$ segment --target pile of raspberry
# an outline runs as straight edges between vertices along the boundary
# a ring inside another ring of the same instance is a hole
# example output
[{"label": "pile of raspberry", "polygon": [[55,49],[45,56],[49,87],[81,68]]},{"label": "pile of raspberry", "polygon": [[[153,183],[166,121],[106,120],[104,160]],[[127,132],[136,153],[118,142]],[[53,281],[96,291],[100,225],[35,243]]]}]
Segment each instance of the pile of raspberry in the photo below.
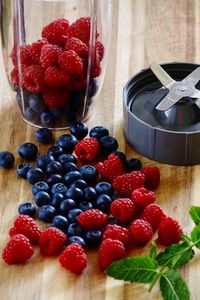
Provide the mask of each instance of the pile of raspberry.
[{"label": "pile of raspberry", "polygon": [[[29,259],[34,253],[34,246],[38,246],[42,255],[45,256],[59,255],[59,261],[61,266],[74,273],[81,273],[86,267],[88,262],[87,253],[87,249],[96,247],[98,252],[99,267],[103,270],[109,266],[112,262],[122,258],[129,254],[132,249],[139,246],[145,246],[157,234],[159,243],[166,246],[179,242],[182,229],[178,222],[165,214],[160,206],[155,203],[156,197],[154,190],[159,186],[160,180],[160,173],[158,168],[154,166],[142,167],[141,162],[135,158],[127,159],[124,153],[117,151],[116,140],[110,136],[107,129],[97,127],[90,130],[90,136],[86,137],[87,133],[81,136],[74,145],[74,151],[79,163],[80,174],[84,174],[86,182],[89,177],[90,185],[97,189],[97,183],[101,182],[108,183],[112,186],[113,192],[108,206],[102,206],[95,202],[92,207],[86,207],[75,216],[74,226],[77,234],[77,227],[82,237],[74,239],[66,233],[66,229],[57,228],[55,222],[49,226],[45,230],[41,230],[33,218],[28,215],[21,214],[15,220],[13,226],[9,231],[10,239],[3,251],[2,256],[5,262],[9,264],[22,263]],[[71,171],[63,176],[65,182],[72,180]],[[95,180],[91,181],[93,171],[92,166],[96,168],[95,173]],[[68,187],[68,192],[76,183],[72,181]],[[63,142],[63,136],[57,140]],[[103,131],[106,136],[101,136]],[[76,131],[71,130],[75,134],[76,136]],[[33,186],[32,191],[37,187]],[[36,180],[33,184],[38,184]],[[103,204],[108,204],[105,200]]]}]

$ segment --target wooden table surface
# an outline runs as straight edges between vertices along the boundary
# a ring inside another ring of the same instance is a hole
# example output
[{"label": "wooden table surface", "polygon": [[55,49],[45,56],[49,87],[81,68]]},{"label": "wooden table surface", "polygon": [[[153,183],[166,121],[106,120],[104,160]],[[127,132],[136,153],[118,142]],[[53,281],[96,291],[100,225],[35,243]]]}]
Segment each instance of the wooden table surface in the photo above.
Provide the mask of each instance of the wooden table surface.
[{"label": "wooden table surface", "polygon": [[[167,214],[178,219],[181,223],[186,233],[190,231],[192,224],[188,214],[190,206],[200,204],[200,166],[186,167],[178,167],[155,163],[137,154],[126,142],[123,135],[122,98],[122,89],[129,77],[142,68],[147,67],[154,60],[159,62],[178,61],[189,61],[200,62],[200,33],[199,29],[200,11],[200,0],[113,0],[113,28],[109,62],[104,85],[99,97],[95,101],[95,105],[88,123],[89,128],[101,124],[109,128],[110,132],[118,139],[121,151],[125,151],[128,157],[135,157],[140,158],[144,166],[153,165],[159,166],[161,173],[161,184],[156,191],[157,201]],[[81,276],[71,274],[59,266],[58,258],[43,258],[36,249],[34,256],[29,263],[19,266],[8,266],[0,259],[0,300],[47,300],[63,299],[127,300],[131,299],[146,300],[158,300],[162,298],[157,285],[150,295],[147,289],[143,284],[130,284],[107,277],[99,270],[96,252],[89,252],[89,264]],[[26,141],[34,141],[35,129],[23,122],[20,116],[13,97],[8,87],[5,75],[2,69],[2,57],[0,63],[0,150],[10,150],[15,154],[16,160],[15,166],[19,165],[21,161],[17,154],[18,146]],[[0,169],[0,253],[8,239],[8,231],[16,215],[19,203],[26,200],[32,200],[30,185],[17,177],[15,169],[9,171]],[[198,255],[187,266],[182,268],[181,272],[191,290],[191,300],[200,300],[199,292],[200,272],[200,256]],[[148,244],[145,248],[132,250],[132,255],[138,255],[146,253],[150,246]],[[38,145],[40,153],[44,152],[46,147]],[[56,137],[61,133],[56,132]]]}]

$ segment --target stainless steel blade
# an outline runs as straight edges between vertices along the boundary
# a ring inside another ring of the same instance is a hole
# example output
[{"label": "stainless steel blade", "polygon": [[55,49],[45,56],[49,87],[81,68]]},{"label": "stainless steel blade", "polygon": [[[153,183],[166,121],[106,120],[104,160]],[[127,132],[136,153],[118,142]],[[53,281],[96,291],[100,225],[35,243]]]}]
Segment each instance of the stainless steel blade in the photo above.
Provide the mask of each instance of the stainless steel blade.
[{"label": "stainless steel blade", "polygon": [[180,95],[174,94],[173,92],[169,92],[161,101],[156,107],[157,110],[161,111],[165,111],[172,107],[172,106],[180,100]]},{"label": "stainless steel blade", "polygon": [[199,81],[200,79],[200,67],[197,68],[186,77],[182,80],[182,84],[184,85],[185,84],[190,84],[195,86]]},{"label": "stainless steel blade", "polygon": [[152,71],[162,84],[167,88],[168,88],[175,82],[163,68],[156,62],[152,62],[150,66],[150,67]]}]

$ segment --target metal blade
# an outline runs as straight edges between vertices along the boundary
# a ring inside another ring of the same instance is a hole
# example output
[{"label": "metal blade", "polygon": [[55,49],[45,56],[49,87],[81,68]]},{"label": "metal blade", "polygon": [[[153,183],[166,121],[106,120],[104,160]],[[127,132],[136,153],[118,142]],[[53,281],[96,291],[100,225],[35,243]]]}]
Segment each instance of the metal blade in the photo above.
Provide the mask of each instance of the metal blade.
[{"label": "metal blade", "polygon": [[195,85],[199,82],[200,78],[200,67],[196,68],[195,70],[182,80],[183,85],[185,83],[189,84],[188,83]]},{"label": "metal blade", "polygon": [[169,92],[161,101],[156,107],[157,110],[164,111],[168,110],[170,108],[176,103],[180,100],[180,95],[176,95],[173,93]]},{"label": "metal blade", "polygon": [[170,88],[168,87],[175,82],[163,68],[157,63],[156,62],[152,62],[150,66],[151,69],[154,74],[159,80],[166,88]]}]

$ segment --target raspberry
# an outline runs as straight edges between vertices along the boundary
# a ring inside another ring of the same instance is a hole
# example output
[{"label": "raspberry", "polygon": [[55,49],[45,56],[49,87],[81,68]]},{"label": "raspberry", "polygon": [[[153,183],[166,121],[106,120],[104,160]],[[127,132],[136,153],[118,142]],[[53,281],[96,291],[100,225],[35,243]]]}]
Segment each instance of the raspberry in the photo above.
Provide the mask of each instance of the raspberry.
[{"label": "raspberry", "polygon": [[79,91],[83,90],[86,86],[86,75],[82,72],[81,74],[77,75],[74,77],[72,79],[68,86],[68,89],[74,91]]},{"label": "raspberry", "polygon": [[74,37],[72,37],[68,39],[65,44],[65,50],[73,50],[77,53],[79,57],[83,58],[87,58],[88,56],[88,46],[79,39]]},{"label": "raspberry", "polygon": [[59,55],[62,53],[62,49],[56,45],[46,44],[41,48],[41,52],[40,57],[39,59],[42,67],[44,68],[48,68],[48,67],[56,65],[58,60]]},{"label": "raspberry", "polygon": [[40,62],[40,58],[41,50],[44,45],[48,44],[47,40],[45,39],[41,39],[43,40],[38,40],[38,41],[31,44],[30,49],[30,53],[31,59],[34,64],[39,64]]},{"label": "raspberry", "polygon": [[28,69],[27,67],[22,75],[22,77],[23,87],[28,88],[26,89],[32,93],[38,93],[42,92],[45,88],[44,71],[42,67],[40,66],[29,66]]},{"label": "raspberry", "polygon": [[18,86],[19,82],[18,75],[18,70],[15,66],[11,71],[10,76],[11,82],[13,86]]},{"label": "raspberry", "polygon": [[103,240],[110,239],[118,240],[123,243],[126,248],[130,248],[129,247],[131,243],[132,237],[129,230],[127,228],[117,225],[113,224],[115,225],[108,224],[103,234]]},{"label": "raspberry", "polygon": [[139,171],[133,171],[133,172],[119,176],[118,177],[114,179],[113,184],[114,189],[117,194],[122,194],[126,197],[131,197],[133,190],[134,190],[143,186],[145,179],[145,178],[144,174]]},{"label": "raspberry", "polygon": [[[30,66],[32,62],[31,63],[30,51],[30,47],[31,49],[30,45],[22,45],[20,48],[20,62],[18,62],[22,65],[25,65]],[[12,52],[11,50],[11,55],[10,55],[14,66],[17,66],[18,65],[17,52],[16,47],[13,47]]]},{"label": "raspberry", "polygon": [[22,234],[28,238],[32,244],[37,244],[41,234],[41,231],[38,226],[32,218],[27,215],[20,215],[15,219],[14,224],[14,228],[10,229],[9,233],[11,237],[14,234]]},{"label": "raspberry", "polygon": [[101,66],[98,64],[96,64],[92,72],[92,77],[95,77],[93,78],[100,76],[101,72]]},{"label": "raspberry", "polygon": [[92,161],[98,155],[100,148],[99,142],[96,138],[90,137],[91,138],[86,138],[78,142],[75,148],[75,152],[78,158],[83,161]]},{"label": "raspberry", "polygon": [[24,263],[22,262],[24,262],[32,256],[34,252],[34,250],[30,243],[28,238],[21,234],[16,234],[18,235],[13,236],[7,244],[2,253],[2,257],[4,261],[8,264]]},{"label": "raspberry", "polygon": [[58,19],[52,22],[43,28],[42,32],[41,34],[43,38],[47,39],[49,43],[54,44],[64,44],[67,38],[68,38],[69,23],[66,19],[60,18],[62,19]]},{"label": "raspberry", "polygon": [[165,215],[163,212],[162,208],[158,205],[153,203],[146,206],[141,215],[141,219],[145,220],[145,221],[149,222],[149,223],[152,227],[154,231],[157,229],[162,219]]},{"label": "raspberry", "polygon": [[109,239],[104,240],[100,246],[99,251],[98,249],[99,263],[100,267],[104,270],[106,268],[114,261],[118,260],[124,257],[125,255],[125,248],[122,242],[121,241],[108,238]]},{"label": "raspberry", "polygon": [[179,223],[174,219],[170,217],[166,217],[162,218],[161,222],[158,227],[158,239],[161,244],[165,246],[169,246],[172,244],[177,243],[181,240],[180,235],[183,231]]},{"label": "raspberry", "polygon": [[45,80],[46,84],[50,87],[61,87],[65,85],[67,85],[70,80],[70,78],[68,74],[66,73],[61,69],[57,67],[48,67],[45,72]]},{"label": "raspberry", "polygon": [[115,200],[111,203],[111,214],[121,222],[124,223],[128,223],[132,221],[135,215],[136,211],[136,210],[135,206],[131,200],[132,199],[124,198],[120,198]]},{"label": "raspberry", "polygon": [[150,241],[153,236],[153,230],[151,226],[147,221],[140,219],[136,219],[130,226],[130,230],[133,237],[136,242],[143,245]]},{"label": "raspberry", "polygon": [[69,100],[69,94],[67,90],[65,89],[46,89],[42,94],[43,99],[45,104],[48,108],[63,108],[65,105]]},{"label": "raspberry", "polygon": [[49,256],[50,255],[55,255],[60,253],[63,249],[67,239],[66,240],[66,235],[60,230],[56,228],[48,228],[42,232],[39,241],[39,245],[41,254]]},{"label": "raspberry", "polygon": [[87,258],[86,254],[84,250],[80,245],[76,243],[73,243],[68,246],[65,249],[61,254],[59,257],[59,261],[62,266],[70,271],[75,273],[79,273],[83,271],[83,270],[87,265]]},{"label": "raspberry", "polygon": [[108,157],[108,159],[103,162],[104,163],[100,162],[96,166],[102,179],[107,181],[112,182],[116,177],[124,174],[125,172],[124,165],[119,157],[115,153],[111,153]]},{"label": "raspberry", "polygon": [[77,216],[77,220],[80,225],[85,229],[90,230],[100,229],[107,224],[107,215],[105,214],[101,211],[97,209],[90,209],[88,210],[83,212],[79,215]]},{"label": "raspberry", "polygon": [[154,202],[156,198],[156,196],[154,192],[150,191],[143,187],[137,189],[132,192],[132,196],[131,198],[133,202],[136,206],[137,208],[142,209],[143,209],[148,205]]},{"label": "raspberry", "polygon": [[102,60],[104,56],[104,48],[103,44],[99,41],[97,41],[96,44],[96,50],[97,60],[98,62],[102,61]]},{"label": "raspberry", "polygon": [[144,185],[147,189],[152,190],[158,187],[160,182],[160,172],[158,168],[159,167],[144,167],[146,168],[142,168],[141,171],[144,175],[145,173],[145,181]]},{"label": "raspberry", "polygon": [[75,51],[71,50],[67,51],[65,51],[61,54],[59,55],[58,62],[59,66],[66,72],[72,75],[76,75],[82,73],[83,69],[83,62],[82,60]]},{"label": "raspberry", "polygon": [[69,33],[71,37],[74,37],[78,38],[82,41],[87,44],[89,42],[90,36],[90,17],[82,17],[78,19],[73,23],[72,23],[69,29]]},{"label": "raspberry", "polygon": [[9,236],[12,237],[17,234],[16,229],[13,227],[9,229]]}]

